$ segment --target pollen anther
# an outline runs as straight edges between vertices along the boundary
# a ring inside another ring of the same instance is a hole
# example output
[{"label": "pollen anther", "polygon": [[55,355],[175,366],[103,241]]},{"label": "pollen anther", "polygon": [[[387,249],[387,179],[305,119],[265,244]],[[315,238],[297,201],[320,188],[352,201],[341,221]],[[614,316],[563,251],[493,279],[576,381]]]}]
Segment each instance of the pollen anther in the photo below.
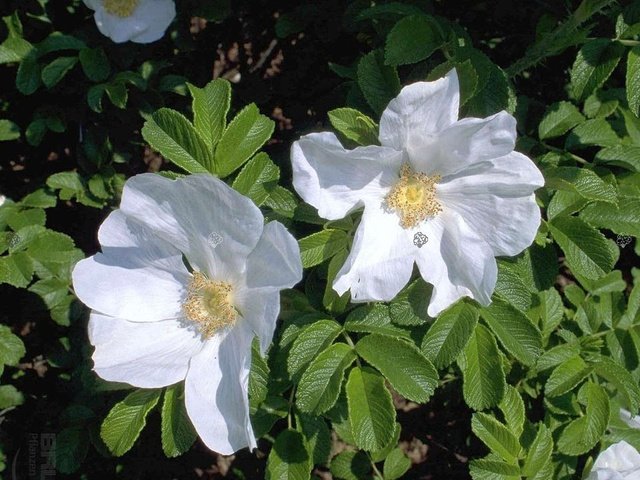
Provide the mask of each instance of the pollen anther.
[{"label": "pollen anther", "polygon": [[124,18],[130,17],[133,13],[136,7],[140,0],[102,0],[104,8],[107,12],[111,14],[119,17]]},{"label": "pollen anther", "polygon": [[187,299],[183,305],[183,309],[189,318],[197,324],[204,338],[210,338],[219,330],[229,326],[233,326],[238,315],[238,311],[232,303],[232,296],[233,288],[229,283],[222,281],[212,281],[200,272],[194,272],[192,281],[189,286],[189,291]]},{"label": "pollen anther", "polygon": [[409,164],[404,164],[401,169],[400,174],[400,179],[391,189],[385,198],[387,207],[397,213],[400,218],[400,225],[404,228],[413,228],[428,218],[436,215],[443,210],[435,197],[435,186],[441,179],[441,174],[436,174],[430,177],[423,173],[416,173]]}]

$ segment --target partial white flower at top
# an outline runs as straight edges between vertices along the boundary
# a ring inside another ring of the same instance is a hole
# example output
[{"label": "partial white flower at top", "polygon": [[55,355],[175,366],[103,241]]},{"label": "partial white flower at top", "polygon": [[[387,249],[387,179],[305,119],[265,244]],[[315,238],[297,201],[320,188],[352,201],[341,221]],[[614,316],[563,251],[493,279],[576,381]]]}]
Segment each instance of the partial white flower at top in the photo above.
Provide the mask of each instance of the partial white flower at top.
[{"label": "partial white flower at top", "polygon": [[640,480],[640,453],[632,446],[624,441],[612,445],[600,454],[595,461],[590,473],[586,480]]},{"label": "partial white flower at top", "polygon": [[[263,354],[271,342],[280,306],[279,291],[297,283],[303,277],[298,244],[281,223],[273,221],[263,226],[264,217],[252,201],[236,192],[222,181],[209,175],[193,175],[174,181],[155,174],[142,174],[129,179],[125,184],[120,208],[111,213],[100,228],[98,238],[103,252],[79,262],[73,272],[73,285],[79,299],[92,309],[89,324],[89,339],[95,347],[93,358],[95,372],[105,380],[123,382],[142,388],[160,388],[185,380],[185,399],[188,415],[204,443],[214,451],[227,455],[247,446],[254,448],[256,443],[249,416],[248,387],[252,340],[257,334]],[[213,230],[224,240],[214,248],[207,239]]]},{"label": "partial white flower at top", "polygon": [[95,11],[94,18],[99,31],[106,36],[110,37],[114,42],[119,43],[130,41],[137,43],[150,43],[160,39],[176,15],[174,0],[83,0],[88,7]]},{"label": "partial white flower at top", "polygon": [[530,159],[514,150],[516,134],[516,120],[504,111],[485,119],[469,118],[458,120],[459,89],[456,71],[452,70],[444,78],[431,82],[419,82],[405,87],[383,112],[380,124],[379,139],[382,146],[367,146],[346,150],[333,133],[315,133],[304,136],[292,146],[293,183],[297,191],[306,202],[316,207],[321,217],[331,220],[339,219],[364,206],[362,218],[355,235],[351,251],[332,286],[340,295],[350,289],[353,302],[390,301],[409,282],[415,261],[422,277],[434,287],[427,314],[435,316],[463,296],[471,297],[484,305],[489,304],[497,277],[496,256],[517,254],[530,245],[540,224],[540,212],[532,192],[544,184],[542,175]]}]

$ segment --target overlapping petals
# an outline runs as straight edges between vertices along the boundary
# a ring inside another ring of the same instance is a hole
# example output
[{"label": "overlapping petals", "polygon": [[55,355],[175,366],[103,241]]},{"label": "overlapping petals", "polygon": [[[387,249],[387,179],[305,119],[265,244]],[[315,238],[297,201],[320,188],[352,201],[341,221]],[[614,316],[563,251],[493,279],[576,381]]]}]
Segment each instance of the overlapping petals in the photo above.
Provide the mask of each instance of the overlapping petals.
[{"label": "overlapping petals", "polygon": [[[422,277],[434,286],[428,314],[434,316],[463,296],[474,298],[483,305],[490,303],[497,277],[496,255],[516,255],[532,243],[540,223],[540,214],[533,191],[544,184],[543,177],[530,159],[514,150],[516,135],[516,120],[506,112],[500,112],[485,119],[467,118],[458,121],[459,87],[456,72],[451,71],[443,78],[433,82],[419,82],[404,88],[381,115],[379,140],[382,146],[359,147],[353,150],[345,150],[331,133],[316,133],[304,136],[292,146],[293,185],[305,201],[316,207],[323,218],[336,221],[364,205],[364,213],[347,260],[335,279],[333,287],[339,294],[351,289],[353,301],[391,300],[410,279],[413,263],[417,264]],[[441,209],[420,219],[416,224],[401,224],[398,212],[389,207],[388,195],[401,176],[401,165],[408,165],[412,171],[436,179],[434,200]]]},{"label": "overlapping petals", "polygon": [[624,441],[612,445],[601,453],[594,463],[590,473],[586,480],[636,480],[640,479],[640,453],[632,446]]},{"label": "overlapping petals", "polygon": [[[93,358],[95,372],[106,380],[122,382],[143,388],[159,388],[185,380],[185,401],[188,414],[198,433],[208,447],[222,454],[230,454],[244,447],[255,447],[255,439],[250,422],[247,392],[252,340],[257,335],[263,353],[271,341],[279,311],[279,292],[301,280],[302,270],[297,242],[280,223],[272,222],[263,227],[263,215],[250,200],[234,191],[223,182],[209,175],[194,175],[174,181],[150,173],[131,178],[125,185],[120,209],[113,212],[102,225],[99,236],[103,251],[78,263],[73,272],[74,287],[78,297],[92,309],[89,325],[89,339],[95,347]],[[211,336],[205,336],[197,323],[183,309],[195,271],[211,280],[226,282],[233,287],[233,305],[240,313],[233,324],[219,329]],[[211,233],[216,233],[217,242],[211,242]]]}]

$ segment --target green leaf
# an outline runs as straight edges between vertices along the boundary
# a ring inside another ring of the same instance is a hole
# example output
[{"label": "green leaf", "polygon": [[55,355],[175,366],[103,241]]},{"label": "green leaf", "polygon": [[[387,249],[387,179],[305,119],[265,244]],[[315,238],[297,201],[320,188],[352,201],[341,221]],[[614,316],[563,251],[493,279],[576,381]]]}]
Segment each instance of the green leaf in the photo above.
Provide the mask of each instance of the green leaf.
[{"label": "green leaf", "polygon": [[640,33],[640,8],[636,2],[630,2],[619,14],[616,21],[616,34],[617,38],[630,38]]},{"label": "green leaf", "polygon": [[590,40],[581,47],[572,68],[570,72],[571,80],[571,89],[573,97],[579,102],[583,101],[597,88],[603,85],[617,65],[624,52],[624,46],[618,42],[603,38],[599,38]]},{"label": "green leaf", "polygon": [[17,365],[22,357],[26,354],[26,349],[21,339],[12,333],[10,328],[4,325],[0,325],[0,365],[11,365],[9,366]]},{"label": "green leaf", "polygon": [[10,255],[0,257],[0,283],[6,283],[18,288],[24,288],[28,286],[33,276],[34,268],[33,261],[27,253],[23,252],[15,252]]},{"label": "green leaf", "polygon": [[278,396],[267,396],[255,411],[252,410],[251,417],[251,423],[257,438],[264,436],[271,430],[277,420],[287,417],[290,408],[287,400]]},{"label": "green leaf", "polygon": [[345,450],[332,458],[330,465],[330,471],[334,478],[342,480],[361,480],[369,478],[371,470],[371,463],[366,455],[360,451],[355,451]]},{"label": "green leaf", "polygon": [[21,199],[20,204],[25,207],[41,208],[45,208],[53,207],[57,204],[57,200],[56,196],[52,193],[43,188],[35,191],[27,195]]},{"label": "green leaf", "polygon": [[594,371],[608,382],[614,385],[623,396],[631,412],[635,414],[640,408],[640,387],[634,377],[627,369],[620,365],[610,358],[605,356],[598,356],[597,360],[594,364]]},{"label": "green leaf", "polygon": [[264,205],[272,209],[274,212],[287,218],[293,218],[297,205],[296,198],[291,191],[279,185],[278,185],[269,193],[269,197],[265,200]]},{"label": "green leaf", "polygon": [[74,192],[83,192],[85,188],[82,178],[77,172],[73,171],[74,172],[61,172],[51,175],[46,182],[48,187],[54,190],[61,189],[70,190]]},{"label": "green leaf", "polygon": [[350,299],[350,292],[347,291],[340,295],[332,288],[333,282],[337,274],[348,257],[349,253],[346,249],[344,249],[335,254],[329,263],[327,271],[327,283],[322,301],[327,311],[338,314],[343,312]]},{"label": "green leaf", "polygon": [[617,198],[616,192],[613,186],[605,182],[597,175],[592,171],[585,168],[573,167],[556,167],[545,169],[545,185],[547,188],[578,193],[584,198],[590,200],[602,201],[616,204]]},{"label": "green leaf", "polygon": [[338,343],[330,346],[316,357],[305,371],[300,380],[296,394],[298,408],[304,412],[318,414],[325,412],[334,405],[339,395],[345,371],[356,358],[355,352],[347,345],[343,343]]},{"label": "green leaf", "polygon": [[222,135],[215,150],[216,172],[222,178],[233,172],[241,166],[260,148],[270,139],[274,129],[274,121],[261,114],[255,104],[250,104],[240,111],[228,126]]},{"label": "green leaf", "polygon": [[328,112],[328,116],[331,123],[334,128],[348,139],[353,141],[359,145],[378,145],[378,125],[371,118],[355,109],[347,108],[339,108]]},{"label": "green leaf", "polygon": [[540,302],[539,310],[540,320],[540,324],[543,338],[548,338],[553,331],[558,327],[562,320],[564,315],[562,300],[561,296],[555,288],[552,288],[538,293],[538,297]]},{"label": "green leaf", "polygon": [[249,378],[248,390],[251,406],[257,406],[265,400],[268,393],[269,368],[267,363],[261,355],[259,341],[257,337],[255,337],[252,342],[251,355],[251,368]]},{"label": "green leaf", "polygon": [[470,471],[471,475],[474,480],[520,480],[520,468],[516,465],[511,465],[500,460],[496,457],[491,455],[483,459],[475,459],[470,461]]},{"label": "green leaf", "polygon": [[197,435],[188,415],[184,399],[184,383],[179,383],[166,388],[161,413],[161,433],[162,447],[164,452],[167,457],[175,457],[187,452],[196,439]]},{"label": "green leaf", "polygon": [[16,86],[19,92],[25,95],[31,95],[37,90],[41,83],[41,66],[38,62],[35,50],[31,50],[23,59],[18,69],[16,77]]},{"label": "green leaf", "polygon": [[369,367],[356,367],[351,370],[346,386],[349,414],[351,425],[356,446],[365,450],[379,450],[385,447],[393,436],[395,421],[395,410],[390,393],[385,386],[383,377]]},{"label": "green leaf", "polygon": [[273,162],[266,153],[260,152],[251,159],[242,169],[234,181],[233,188],[240,193],[252,199],[257,206],[261,206],[267,199],[277,186],[280,175],[280,170]]},{"label": "green leaf", "polygon": [[629,51],[627,59],[626,84],[626,88],[627,98],[630,110],[638,117],[640,114],[640,47],[637,46]]},{"label": "green leaf", "polygon": [[395,68],[388,66],[384,64],[383,52],[380,50],[375,50],[364,56],[360,61],[358,65],[358,84],[364,95],[368,103],[376,114],[380,115],[389,102],[399,93],[401,87],[398,75]]},{"label": "green leaf", "polygon": [[498,338],[505,349],[523,364],[529,366],[534,364],[542,349],[542,341],[540,332],[527,316],[519,310],[501,299],[496,298],[489,306],[481,309],[481,315],[491,329]]},{"label": "green leaf", "polygon": [[522,470],[522,475],[528,476],[535,476],[550,461],[553,448],[553,441],[550,430],[541,422],[538,425],[538,431],[534,440],[528,450],[527,455]]},{"label": "green leaf", "polygon": [[58,57],[42,69],[41,77],[44,84],[47,88],[51,88],[57,84],[76,64],[78,61],[78,57]]},{"label": "green leaf", "polygon": [[313,360],[332,343],[342,330],[342,326],[333,320],[319,320],[306,328],[300,333],[294,341],[289,354],[287,362],[288,371],[293,379],[300,373],[303,368]]},{"label": "green leaf", "polygon": [[32,51],[33,47],[29,42],[21,38],[15,37],[9,37],[0,46],[0,64],[13,63],[19,62]]},{"label": "green leaf", "polygon": [[124,83],[112,81],[111,83],[105,85],[105,91],[111,102],[116,107],[121,109],[125,109],[127,105],[128,95],[128,91],[126,86]]},{"label": "green leaf", "polygon": [[385,50],[385,65],[402,65],[416,63],[427,58],[442,44],[442,40],[438,34],[437,29],[437,25],[430,17],[423,15],[415,15],[406,17],[397,22],[387,36]]},{"label": "green leaf", "polygon": [[600,150],[595,157],[595,162],[599,164],[613,165],[622,167],[634,172],[640,172],[640,146],[628,145],[618,145]]},{"label": "green leaf", "polygon": [[303,435],[297,431],[288,429],[283,431],[278,435],[267,460],[266,475],[266,480],[305,480],[309,479],[313,465],[308,452]]},{"label": "green leaf", "polygon": [[163,389],[141,389],[135,391],[127,396],[124,400],[116,404],[111,410],[102,424],[100,433],[101,437],[113,455],[117,456],[121,456],[131,449],[139,436],[146,423],[146,415],[156,406]]},{"label": "green leaf", "polygon": [[4,119],[0,119],[0,141],[9,141],[17,139],[20,137],[20,130],[18,126],[13,122],[9,120]]},{"label": "green leaf", "polygon": [[557,137],[562,135],[579,124],[585,121],[584,117],[574,105],[569,102],[563,101],[548,106],[544,116],[539,125],[538,130],[538,135],[541,140]]},{"label": "green leaf", "polygon": [[356,352],[366,361],[381,372],[397,392],[406,398],[419,403],[426,403],[433,393],[438,385],[438,373],[433,365],[413,344],[397,339],[376,334],[363,337],[356,345]]},{"label": "green leaf", "polygon": [[503,413],[507,426],[518,439],[523,432],[525,419],[525,406],[521,396],[513,386],[507,385],[505,390],[505,394],[499,405],[500,409]]},{"label": "green leaf", "polygon": [[517,438],[510,430],[491,416],[483,413],[473,413],[471,424],[473,433],[489,447],[491,451],[499,455],[506,461],[510,463],[515,463],[521,448]]},{"label": "green leaf", "polygon": [[640,198],[633,196],[621,196],[618,200],[618,205],[614,206],[597,202],[586,206],[580,213],[580,218],[584,220],[594,227],[609,229],[618,234],[640,237]]},{"label": "green leaf", "polygon": [[471,59],[467,59],[462,61],[458,61],[451,59],[432,69],[427,77],[426,81],[433,81],[437,79],[442,78],[451,70],[455,68],[458,78],[460,93],[460,105],[463,105],[474,96],[478,88],[479,78]]},{"label": "green leaf", "polygon": [[611,125],[605,118],[596,118],[584,122],[574,128],[565,141],[565,148],[569,150],[584,148],[591,146],[609,147],[619,145],[621,141],[620,137],[616,134]]},{"label": "green leaf", "polygon": [[331,229],[326,229],[303,238],[299,240],[299,244],[303,267],[308,268],[319,264],[331,257],[347,246],[347,237],[345,232],[341,230]]},{"label": "green leaf", "polygon": [[504,109],[512,114],[515,110],[516,99],[510,86],[508,78],[505,72],[495,64],[490,63],[489,75],[484,88],[478,88],[478,90],[468,103],[467,105],[471,114],[480,117],[485,117],[496,113]]},{"label": "green leaf", "polygon": [[571,422],[560,435],[557,443],[559,452],[569,455],[581,455],[592,449],[601,439],[605,432],[609,422],[609,414],[610,410],[608,394],[603,388],[593,383],[586,383],[586,394],[587,406],[585,415]]},{"label": "green leaf", "polygon": [[0,409],[4,409],[24,404],[24,395],[19,391],[12,385],[0,385]]},{"label": "green leaf", "polygon": [[55,435],[55,447],[53,450],[55,467],[58,472],[69,474],[73,473],[79,469],[86,457],[90,443],[89,432],[84,424],[79,424],[62,430]]},{"label": "green leaf", "polygon": [[383,465],[383,475],[385,480],[395,480],[403,476],[408,471],[411,466],[411,460],[405,455],[403,451],[396,447],[386,458]]},{"label": "green leaf", "polygon": [[303,434],[308,447],[308,451],[312,453],[313,464],[320,465],[325,465],[331,452],[331,432],[325,420],[321,417],[304,414],[296,414],[296,423]]},{"label": "green leaf", "polygon": [[67,296],[69,289],[68,282],[55,278],[51,278],[38,281],[29,287],[28,290],[40,296],[46,305],[48,309],[52,309],[62,302]]},{"label": "green leaf", "polygon": [[421,349],[427,358],[439,369],[446,367],[456,360],[465,347],[472,336],[479,316],[478,310],[463,301],[455,304],[439,315],[429,328],[422,342]]},{"label": "green leaf", "polygon": [[103,49],[99,47],[94,49],[87,48],[80,51],[79,56],[82,68],[87,78],[94,82],[99,82],[108,78],[111,70],[108,58]]},{"label": "green leaf", "polygon": [[397,338],[403,337],[409,339],[409,332],[392,324],[389,312],[389,308],[385,305],[379,304],[375,304],[355,309],[349,314],[345,322],[345,329],[350,332],[359,332],[376,333]]},{"label": "green leaf", "polygon": [[106,90],[106,84],[99,84],[91,87],[87,92],[87,101],[88,105],[94,112],[98,113],[102,113],[102,99]]},{"label": "green leaf", "polygon": [[51,52],[69,50],[75,50],[77,51],[86,48],[86,44],[81,40],[74,36],[70,35],[66,35],[59,32],[53,32],[43,41],[36,45],[38,53],[38,56],[43,56]]},{"label": "green leaf", "polygon": [[188,83],[187,85],[193,99],[192,107],[194,114],[194,125],[196,130],[205,141],[212,152],[226,127],[226,115],[230,108],[231,94],[231,87],[228,81],[220,78],[210,82],[202,89]]},{"label": "green leaf", "polygon": [[586,378],[592,370],[584,361],[581,357],[577,355],[565,361],[553,370],[551,375],[545,385],[545,395],[549,397],[557,397],[571,390]]},{"label": "green leaf", "polygon": [[501,400],[505,392],[506,384],[502,362],[496,341],[492,334],[483,326],[478,324],[462,353],[458,358],[458,362],[463,374],[463,393],[466,403],[475,410],[482,410],[496,406]]},{"label": "green leaf", "polygon": [[143,137],[153,148],[177,165],[190,173],[206,173],[215,171],[213,158],[206,144],[188,120],[178,112],[163,108],[154,113],[151,119],[146,122],[142,130]]},{"label": "green leaf", "polygon": [[432,291],[432,287],[419,278],[403,289],[390,303],[390,313],[392,321],[399,325],[422,325],[430,318],[427,313]]},{"label": "green leaf", "polygon": [[576,273],[589,279],[596,280],[610,271],[613,266],[614,261],[608,247],[604,236],[581,219],[574,217],[562,216],[555,218],[547,224],[553,236],[564,252],[567,260]]}]

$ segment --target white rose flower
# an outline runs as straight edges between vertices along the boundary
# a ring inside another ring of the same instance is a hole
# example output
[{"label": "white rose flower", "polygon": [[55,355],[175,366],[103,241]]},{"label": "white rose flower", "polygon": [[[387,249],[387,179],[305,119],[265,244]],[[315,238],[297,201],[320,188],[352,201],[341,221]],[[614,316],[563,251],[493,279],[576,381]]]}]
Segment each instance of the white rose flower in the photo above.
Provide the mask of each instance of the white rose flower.
[{"label": "white rose flower", "polygon": [[407,86],[391,101],[381,117],[379,139],[382,146],[366,146],[346,151],[333,133],[315,133],[304,136],[292,146],[293,184],[303,199],[317,208],[321,217],[335,221],[363,206],[364,211],[348,257],[332,286],[341,295],[349,289],[354,302],[389,301],[409,282],[415,261],[422,277],[434,287],[427,314],[434,316],[465,295],[485,305],[489,304],[497,276],[496,256],[517,254],[530,245],[540,224],[540,214],[533,191],[544,184],[542,175],[530,159],[514,150],[516,134],[515,119],[504,111],[485,119],[469,118],[458,120],[459,96],[458,78],[454,69],[445,78],[432,82],[420,82]]},{"label": "white rose flower", "polygon": [[[79,262],[72,273],[76,295],[92,310],[89,323],[89,339],[95,347],[93,358],[95,372],[105,380],[123,382],[142,388],[160,388],[185,380],[185,399],[187,412],[200,437],[210,449],[228,455],[247,446],[254,448],[256,443],[249,417],[248,388],[252,340],[257,334],[263,354],[271,340],[280,308],[279,291],[297,283],[303,277],[298,243],[279,222],[271,222],[263,226],[264,217],[252,201],[236,192],[222,181],[209,175],[193,175],[174,181],[155,174],[142,174],[129,179],[125,184],[120,209],[111,213],[100,228],[98,237],[103,252]],[[208,239],[213,232],[222,240],[213,247]]]},{"label": "white rose flower", "polygon": [[174,0],[83,0],[87,7],[95,11],[94,17],[97,27],[102,34],[111,38],[114,42],[119,43],[130,41],[137,43],[150,43],[160,39],[176,15]]},{"label": "white rose flower", "polygon": [[600,453],[595,462],[589,475],[586,480],[640,480],[640,453],[633,447],[625,441],[622,441],[612,445],[604,451]]}]

